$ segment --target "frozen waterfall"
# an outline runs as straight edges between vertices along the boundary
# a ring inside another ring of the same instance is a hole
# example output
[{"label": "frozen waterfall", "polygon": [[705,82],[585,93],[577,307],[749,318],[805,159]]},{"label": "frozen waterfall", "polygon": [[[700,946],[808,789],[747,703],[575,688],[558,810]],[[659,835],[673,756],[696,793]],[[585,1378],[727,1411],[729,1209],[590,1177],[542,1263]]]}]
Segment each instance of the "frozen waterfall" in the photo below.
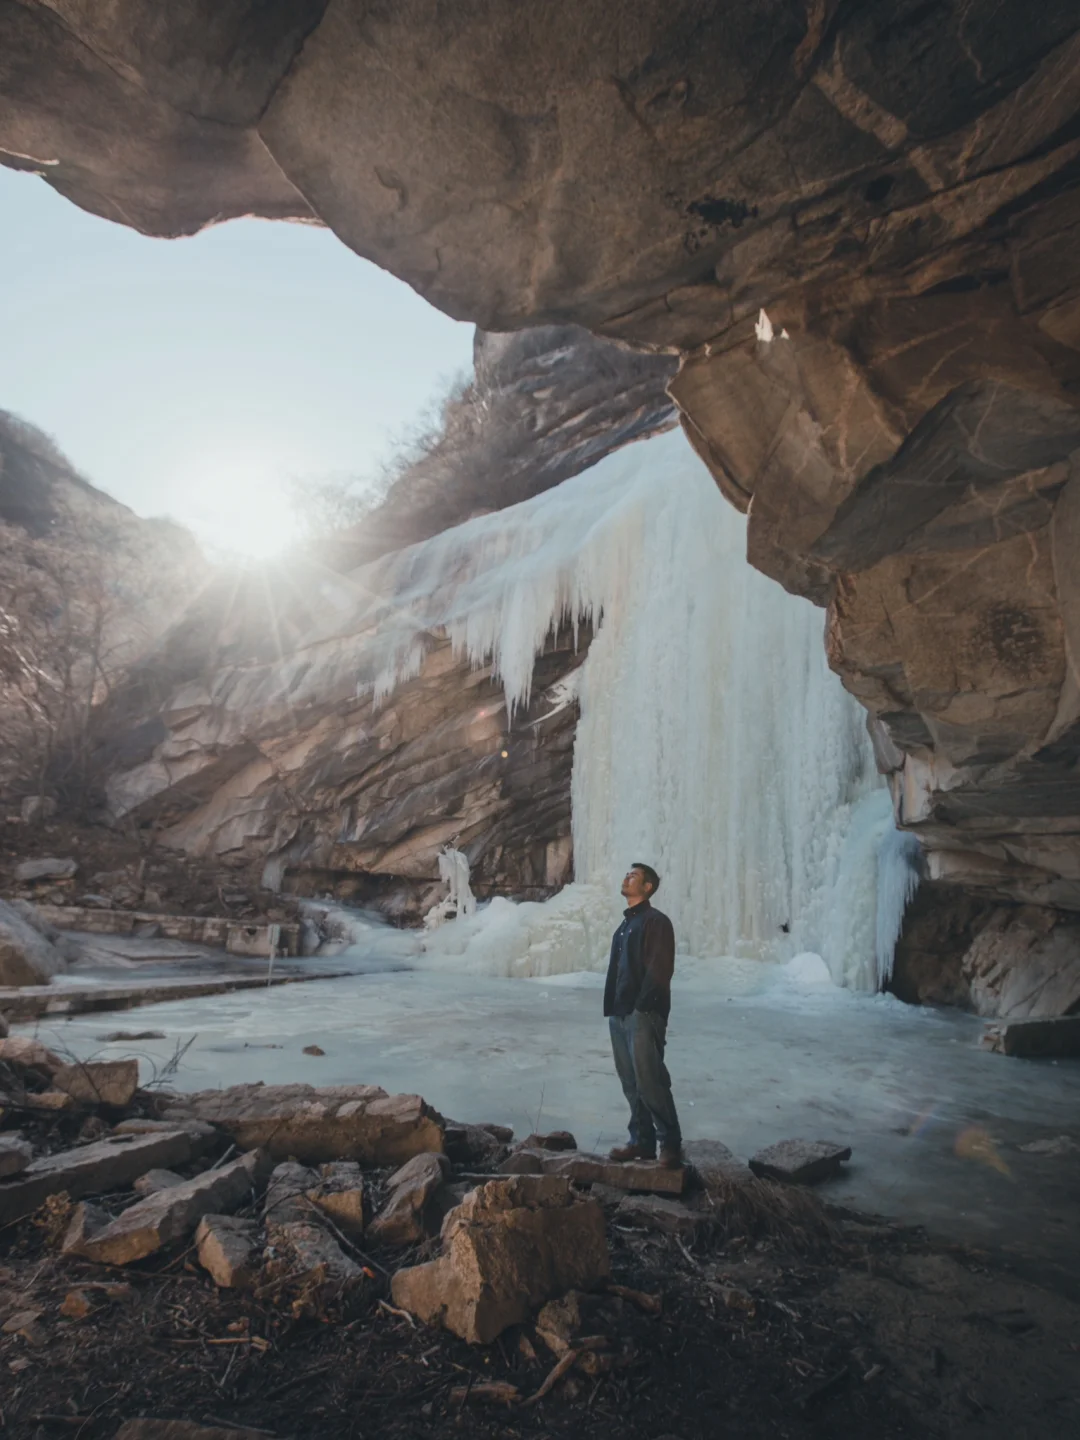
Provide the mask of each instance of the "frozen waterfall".
[{"label": "frozen waterfall", "polygon": [[544,907],[497,902],[474,916],[443,927],[427,942],[432,957],[515,974],[597,967],[606,959],[606,926],[619,907],[618,882],[631,860],[648,861],[664,877],[658,902],[673,918],[681,949],[700,958],[746,956],[782,960],[810,951],[823,956],[836,983],[874,991],[884,979],[914,874],[909,845],[896,842],[888,794],[876,772],[861,709],[826,666],[823,643],[824,613],[753,570],[745,560],[745,521],[723,498],[680,430],[625,447],[578,476],[526,503],[466,523],[374,566],[367,582],[382,598],[377,689],[384,694],[420,664],[422,631],[440,625],[475,663],[494,662],[512,716],[529,695],[534,658],[554,624],[567,617],[601,622],[577,681],[581,709],[572,783],[576,884]]}]

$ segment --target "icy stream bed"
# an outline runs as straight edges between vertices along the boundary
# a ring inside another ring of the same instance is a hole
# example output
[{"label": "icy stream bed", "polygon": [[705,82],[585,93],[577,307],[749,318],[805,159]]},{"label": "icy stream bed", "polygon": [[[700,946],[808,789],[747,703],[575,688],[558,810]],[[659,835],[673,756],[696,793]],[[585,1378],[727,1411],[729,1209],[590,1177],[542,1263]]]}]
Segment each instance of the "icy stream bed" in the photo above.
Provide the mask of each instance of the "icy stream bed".
[{"label": "icy stream bed", "polygon": [[[979,1049],[982,1022],[958,1012],[910,1008],[890,997],[856,994],[816,981],[820,963],[810,959],[783,967],[752,961],[682,962],[677,972],[668,1058],[686,1137],[720,1139],[741,1157],[784,1137],[835,1139],[854,1147],[847,1174],[821,1191],[837,1203],[874,1211],[976,1244],[1002,1244],[1032,1259],[1068,1264],[1080,1280],[1080,1243],[1074,1211],[1080,1171],[1080,1063],[1014,1061]],[[188,1038],[195,1037],[172,1084],[183,1090],[244,1082],[376,1083],[391,1091],[421,1092],[440,1111],[459,1120],[508,1122],[521,1137],[535,1126],[571,1128],[584,1148],[605,1148],[623,1139],[624,1103],[613,1071],[601,1007],[602,975],[584,972],[529,980],[426,970],[382,972],[369,960],[363,974],[309,985],[160,1004],[123,1017],[124,1028],[162,1030],[164,1040],[103,1044],[119,1023],[115,1013],[38,1026],[41,1037],[84,1058],[140,1054],[145,1083]],[[1063,1136],[1074,1142],[1040,1154],[1020,1147]],[[304,1055],[307,1045],[319,1045],[325,1056]]]}]

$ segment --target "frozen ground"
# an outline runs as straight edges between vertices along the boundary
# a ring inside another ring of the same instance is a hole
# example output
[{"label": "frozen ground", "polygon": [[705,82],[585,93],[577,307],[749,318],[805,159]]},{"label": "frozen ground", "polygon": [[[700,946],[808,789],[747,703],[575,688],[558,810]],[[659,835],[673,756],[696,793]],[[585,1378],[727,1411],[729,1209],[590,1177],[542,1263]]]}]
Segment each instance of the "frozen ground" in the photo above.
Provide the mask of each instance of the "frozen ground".
[{"label": "frozen ground", "polygon": [[[720,966],[686,962],[677,970],[668,1058],[687,1138],[719,1138],[741,1157],[784,1137],[835,1139],[854,1147],[848,1173],[825,1190],[831,1200],[897,1218],[976,1245],[1004,1246],[1019,1257],[1060,1265],[1080,1282],[1080,1249],[1075,1200],[1080,1190],[1080,1063],[1016,1061],[979,1049],[982,1022],[961,1013],[909,1008],[888,997],[863,996],[813,982],[814,964],[783,969],[758,962],[729,961]],[[105,1045],[102,1038],[118,1027],[115,1013],[37,1026],[42,1037],[85,1058],[139,1052],[147,1081],[183,1041],[195,1037],[172,1084],[186,1090],[244,1082],[377,1083],[392,1091],[416,1091],[454,1119],[510,1123],[521,1136],[536,1126],[571,1128],[584,1148],[605,1147],[623,1138],[624,1103],[613,1072],[601,1010],[601,975],[575,974],[532,980],[424,971],[379,971],[369,966],[348,979],[160,1004],[140,1011],[136,1028],[164,1030],[166,1039]],[[320,1058],[302,1053],[312,1043],[327,1052]]]}]

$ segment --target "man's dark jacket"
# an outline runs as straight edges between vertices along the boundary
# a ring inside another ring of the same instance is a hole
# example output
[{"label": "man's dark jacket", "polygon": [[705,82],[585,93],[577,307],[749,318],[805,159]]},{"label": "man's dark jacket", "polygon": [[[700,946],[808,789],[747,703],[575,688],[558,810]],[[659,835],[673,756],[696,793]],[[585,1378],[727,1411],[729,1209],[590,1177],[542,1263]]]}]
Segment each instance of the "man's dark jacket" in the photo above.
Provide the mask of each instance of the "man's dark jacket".
[{"label": "man's dark jacket", "polygon": [[624,911],[624,919],[613,935],[604,998],[604,1016],[625,1017],[637,1010],[658,1014],[667,1020],[670,1010],[670,989],[674,968],[675,943],[672,923],[667,916],[655,909],[646,900]]}]

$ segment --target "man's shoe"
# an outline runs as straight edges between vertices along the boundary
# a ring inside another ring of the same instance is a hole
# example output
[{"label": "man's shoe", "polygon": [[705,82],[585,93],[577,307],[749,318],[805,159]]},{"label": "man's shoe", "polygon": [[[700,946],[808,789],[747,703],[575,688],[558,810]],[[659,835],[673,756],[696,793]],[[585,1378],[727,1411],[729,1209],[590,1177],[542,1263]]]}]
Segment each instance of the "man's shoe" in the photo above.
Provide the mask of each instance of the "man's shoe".
[{"label": "man's shoe", "polygon": [[671,1170],[681,1169],[684,1165],[684,1158],[680,1147],[665,1147],[660,1150],[659,1163],[663,1168]]},{"label": "man's shoe", "polygon": [[637,1160],[655,1160],[655,1154],[641,1146],[633,1144],[623,1146],[612,1149],[609,1154],[609,1159],[614,1162],[621,1163]]}]

